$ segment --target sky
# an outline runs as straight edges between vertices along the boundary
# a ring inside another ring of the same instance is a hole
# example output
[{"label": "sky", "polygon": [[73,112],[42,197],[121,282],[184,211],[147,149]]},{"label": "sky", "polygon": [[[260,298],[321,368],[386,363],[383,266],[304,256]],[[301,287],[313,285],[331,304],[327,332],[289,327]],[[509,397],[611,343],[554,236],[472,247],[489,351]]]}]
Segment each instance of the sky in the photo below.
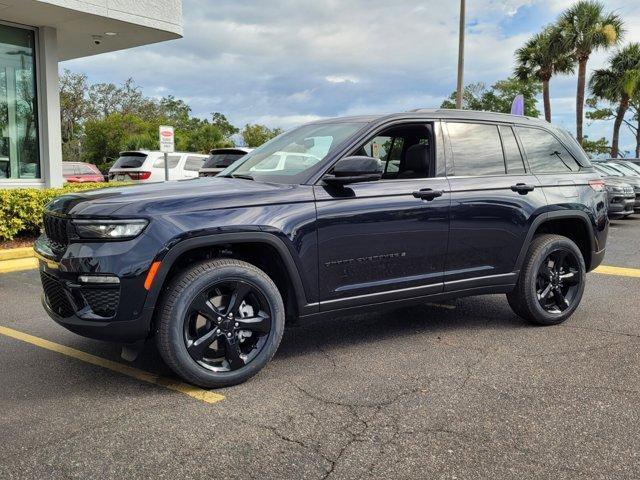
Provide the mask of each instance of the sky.
[{"label": "sky", "polygon": [[[183,0],[184,35],[182,39],[64,62],[59,68],[87,74],[91,82],[121,83],[131,76],[147,96],[173,95],[186,101],[195,115],[205,118],[212,112],[222,112],[236,125],[259,123],[287,129],[315,119],[344,115],[399,112],[415,108],[436,107],[455,89],[457,63],[458,1],[366,0],[270,0]],[[572,0],[467,0],[465,84],[483,82],[489,85],[512,74],[514,64],[513,53],[527,38],[555,20],[562,10],[572,4]],[[553,122],[575,132],[575,75],[553,77],[551,84]],[[605,0],[606,8],[625,18],[627,31],[624,41],[640,41],[640,3],[636,0]],[[612,124],[605,122],[587,123],[584,131],[593,139],[610,135]],[[602,68],[611,52],[593,54],[588,69]],[[632,136],[623,132],[622,149],[633,150],[635,143]]]}]

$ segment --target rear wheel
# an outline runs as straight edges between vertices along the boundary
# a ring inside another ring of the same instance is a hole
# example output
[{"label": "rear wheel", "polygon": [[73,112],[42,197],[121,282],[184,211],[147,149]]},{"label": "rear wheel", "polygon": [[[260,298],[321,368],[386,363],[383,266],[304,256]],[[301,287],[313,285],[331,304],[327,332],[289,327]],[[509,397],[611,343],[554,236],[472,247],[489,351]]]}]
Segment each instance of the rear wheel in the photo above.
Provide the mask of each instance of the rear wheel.
[{"label": "rear wheel", "polygon": [[584,259],[579,249],[574,242],[567,238],[559,235],[544,234],[534,237],[528,252],[515,289],[507,295],[508,302],[516,314],[534,323],[542,325],[553,325],[561,323],[573,313],[580,303],[584,290],[586,274]]},{"label": "rear wheel", "polygon": [[171,284],[162,304],[156,342],[164,361],[180,376],[191,383],[206,387],[222,387],[241,383],[257,373],[273,356],[279,345],[284,329],[284,308],[281,296],[273,281],[262,271],[248,263],[233,259],[218,259],[198,264],[178,275]]}]

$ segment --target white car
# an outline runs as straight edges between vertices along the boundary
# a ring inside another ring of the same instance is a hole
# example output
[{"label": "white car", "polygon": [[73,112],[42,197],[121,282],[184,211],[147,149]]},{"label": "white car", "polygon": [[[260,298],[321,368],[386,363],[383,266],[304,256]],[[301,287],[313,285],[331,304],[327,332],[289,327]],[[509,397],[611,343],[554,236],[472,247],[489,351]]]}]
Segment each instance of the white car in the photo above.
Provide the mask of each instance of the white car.
[{"label": "white car", "polygon": [[[165,181],[164,154],[159,151],[138,150],[121,152],[119,157],[109,171],[109,181],[156,182]],[[169,180],[178,180],[198,177],[198,173],[208,155],[184,152],[168,153]]]}]

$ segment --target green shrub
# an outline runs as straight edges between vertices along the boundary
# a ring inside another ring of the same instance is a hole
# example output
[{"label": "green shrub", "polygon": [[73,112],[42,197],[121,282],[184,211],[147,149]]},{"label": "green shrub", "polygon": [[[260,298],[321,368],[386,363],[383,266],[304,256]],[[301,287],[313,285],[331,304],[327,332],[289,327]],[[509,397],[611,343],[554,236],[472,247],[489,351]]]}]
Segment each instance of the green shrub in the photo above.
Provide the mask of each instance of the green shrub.
[{"label": "green shrub", "polygon": [[0,189],[0,240],[11,240],[20,235],[35,235],[41,230],[44,207],[50,200],[60,195],[92,189],[128,185],[125,183],[107,182],[103,183],[67,184],[60,188],[37,189],[33,188]]}]

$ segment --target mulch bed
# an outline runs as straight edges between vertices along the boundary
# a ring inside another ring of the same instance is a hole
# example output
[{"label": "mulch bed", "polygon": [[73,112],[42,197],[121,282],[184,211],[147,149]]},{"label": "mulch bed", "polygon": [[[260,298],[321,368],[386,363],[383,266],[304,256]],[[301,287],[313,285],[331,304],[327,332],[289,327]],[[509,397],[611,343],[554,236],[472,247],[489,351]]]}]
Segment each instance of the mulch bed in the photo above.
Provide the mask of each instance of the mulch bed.
[{"label": "mulch bed", "polygon": [[33,236],[34,237],[22,237],[9,241],[0,241],[0,249],[9,249],[34,246],[33,245],[37,237]]}]

